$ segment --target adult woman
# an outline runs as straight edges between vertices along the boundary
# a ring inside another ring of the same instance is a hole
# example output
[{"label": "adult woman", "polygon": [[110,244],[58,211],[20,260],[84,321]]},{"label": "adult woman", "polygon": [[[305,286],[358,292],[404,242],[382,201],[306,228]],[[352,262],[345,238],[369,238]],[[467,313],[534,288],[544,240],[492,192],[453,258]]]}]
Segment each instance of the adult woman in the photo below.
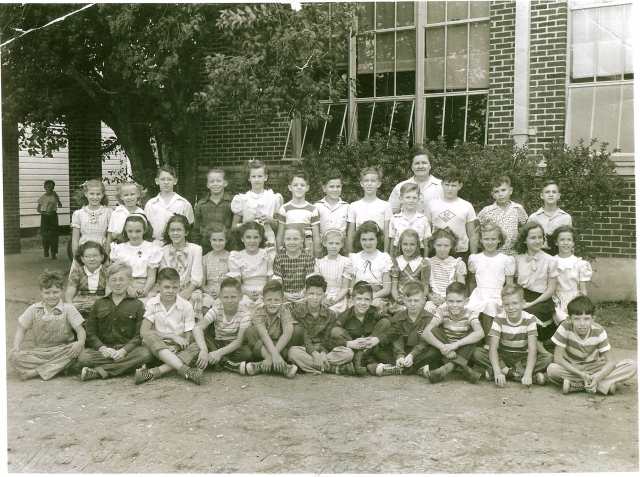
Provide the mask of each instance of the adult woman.
[{"label": "adult woman", "polygon": [[411,152],[411,168],[414,175],[410,179],[401,182],[395,186],[388,200],[394,214],[399,213],[401,208],[400,199],[400,188],[406,183],[416,183],[420,188],[421,192],[419,201],[417,207],[417,211],[424,214],[428,206],[428,202],[434,199],[442,197],[442,189],[441,180],[433,177],[430,173],[434,160],[432,153],[425,149],[419,148],[414,148]]}]

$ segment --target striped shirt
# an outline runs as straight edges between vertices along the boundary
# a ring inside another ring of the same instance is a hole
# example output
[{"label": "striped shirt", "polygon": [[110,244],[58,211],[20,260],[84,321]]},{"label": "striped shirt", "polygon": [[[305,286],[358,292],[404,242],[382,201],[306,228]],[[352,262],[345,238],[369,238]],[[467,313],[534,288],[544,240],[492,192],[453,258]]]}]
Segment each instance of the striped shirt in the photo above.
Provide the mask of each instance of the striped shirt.
[{"label": "striped shirt", "polygon": [[528,349],[528,336],[537,336],[537,320],[535,316],[522,310],[520,318],[517,323],[511,323],[504,312],[499,313],[494,319],[488,335],[499,338],[499,348],[506,351],[515,352],[526,352]]},{"label": "striped shirt", "polygon": [[611,349],[606,332],[602,326],[596,323],[592,323],[589,331],[584,338],[580,338],[574,330],[570,320],[565,320],[560,325],[551,340],[558,346],[564,348],[564,358],[569,362],[578,364],[592,362],[602,359],[600,354]]},{"label": "striped shirt", "polygon": [[335,259],[331,259],[327,256],[316,260],[316,271],[322,275],[327,282],[327,289],[341,289],[343,277],[350,280],[353,276],[353,266],[350,258],[340,255]]},{"label": "striped shirt", "polygon": [[463,317],[458,320],[452,319],[447,304],[445,303],[439,306],[432,320],[436,327],[442,325],[443,330],[450,342],[455,342],[460,340],[467,336],[473,331],[472,327],[474,323],[481,327],[478,317],[478,314],[466,308],[463,311]]},{"label": "striped shirt", "polygon": [[443,297],[445,296],[446,288],[454,281],[456,276],[466,276],[467,270],[465,263],[462,259],[449,256],[442,260],[435,256],[429,259],[429,262],[431,266],[430,283],[430,289],[436,294]]},{"label": "striped shirt", "polygon": [[243,303],[239,303],[237,311],[234,316],[230,318],[226,316],[223,305],[219,300],[215,300],[213,305],[201,320],[209,325],[214,324],[215,339],[225,341],[234,341],[238,336],[239,330],[248,328],[251,324],[251,312]]},{"label": "striped shirt", "polygon": [[153,330],[162,333],[172,333],[181,336],[195,327],[195,320],[193,308],[190,302],[186,300],[179,295],[176,296],[176,302],[167,310],[161,300],[160,294],[148,299],[145,306],[144,318],[153,323]]},{"label": "striped shirt", "polygon": [[298,224],[302,225],[307,236],[311,236],[311,228],[316,225],[320,225],[320,218],[317,207],[307,202],[302,206],[296,206],[290,201],[280,207],[275,216],[279,223],[286,225]]}]

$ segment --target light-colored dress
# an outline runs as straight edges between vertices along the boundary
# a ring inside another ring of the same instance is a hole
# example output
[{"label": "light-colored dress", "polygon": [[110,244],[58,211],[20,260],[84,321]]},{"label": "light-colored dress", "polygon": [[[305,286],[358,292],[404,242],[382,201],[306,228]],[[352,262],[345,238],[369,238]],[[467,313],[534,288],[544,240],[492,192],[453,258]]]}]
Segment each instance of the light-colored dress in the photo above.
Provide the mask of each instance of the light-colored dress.
[{"label": "light-colored dress", "polygon": [[[350,259],[339,254],[336,259],[331,259],[327,256],[316,260],[316,264],[317,272],[323,276],[327,282],[327,288],[326,297],[334,299],[342,290],[342,281],[345,277],[350,280],[353,276],[353,267]],[[330,307],[329,308],[336,313],[340,313],[346,310],[347,306],[347,296]]]},{"label": "light-colored dress", "polygon": [[589,282],[593,272],[590,263],[580,258],[573,255],[569,257],[562,258],[557,255],[553,257],[558,262],[558,273],[556,290],[555,294],[552,298],[556,307],[556,316],[559,322],[563,321],[568,317],[567,310],[568,303],[574,298],[580,295],[579,282]]},{"label": "light-colored dress", "polygon": [[112,243],[110,255],[111,260],[115,262],[120,261],[125,263],[132,268],[132,287],[136,292],[144,290],[147,278],[148,268],[159,268],[160,263],[163,255],[163,249],[152,243],[144,240],[140,246],[134,246],[129,242],[124,242],[120,244]]},{"label": "light-colored dress", "polygon": [[[274,193],[271,189],[267,189],[261,194],[256,197],[251,191],[243,194],[237,194],[233,199],[231,203],[231,209],[233,213],[242,215],[242,220],[240,224],[253,220],[259,212],[270,217],[275,217],[275,215],[283,204],[283,199],[282,195],[278,193]],[[262,224],[265,229],[265,235],[268,247],[275,247],[275,234],[270,224]]]},{"label": "light-colored dress", "polygon": [[489,257],[483,253],[473,254],[469,255],[468,267],[469,273],[475,273],[476,287],[469,298],[469,302],[467,308],[478,313],[482,312],[492,317],[496,316],[501,306],[501,292],[507,276],[513,276],[515,273],[515,261],[513,257],[500,253],[492,257]]},{"label": "light-colored dress", "polygon": [[[203,258],[203,271],[206,278],[206,285],[217,295],[219,295],[221,282],[226,278],[229,270],[228,263],[230,252],[224,250],[222,256],[214,256],[213,251],[206,254]],[[214,300],[213,296],[207,293],[204,295],[212,300]]]},{"label": "light-colored dress", "polygon": [[[122,241],[122,237],[124,225],[127,218],[132,213],[123,205],[118,205],[111,215],[107,231],[111,233],[114,240],[117,239]],[[139,207],[133,213],[144,214],[144,210]]]},{"label": "light-colored dress", "polygon": [[[273,260],[268,252],[264,249],[259,249],[257,255],[249,255],[246,250],[238,251],[234,251],[230,253],[228,264],[229,268],[227,275],[240,281],[242,285],[242,290],[245,295],[243,301],[253,311],[262,305],[262,290],[268,279],[273,276]],[[254,301],[250,298],[252,291],[258,291],[261,297]]]},{"label": "light-colored dress", "polygon": [[[369,283],[375,292],[380,291],[384,286],[384,273],[390,272],[393,266],[393,261],[390,255],[383,252],[378,251],[375,257],[372,261],[362,257],[363,252],[351,253],[349,256],[352,262],[356,284],[359,281],[365,281]],[[382,313],[386,313],[388,302],[388,297],[380,297],[373,300],[372,305],[377,307]],[[352,299],[348,305],[352,307]]]},{"label": "light-colored dress", "polygon": [[71,227],[80,229],[80,234],[79,245],[89,241],[94,241],[100,244],[104,247],[106,242],[106,236],[110,218],[113,211],[109,208],[101,205],[99,209],[92,211],[85,205],[80,209],[75,211],[72,216]]}]

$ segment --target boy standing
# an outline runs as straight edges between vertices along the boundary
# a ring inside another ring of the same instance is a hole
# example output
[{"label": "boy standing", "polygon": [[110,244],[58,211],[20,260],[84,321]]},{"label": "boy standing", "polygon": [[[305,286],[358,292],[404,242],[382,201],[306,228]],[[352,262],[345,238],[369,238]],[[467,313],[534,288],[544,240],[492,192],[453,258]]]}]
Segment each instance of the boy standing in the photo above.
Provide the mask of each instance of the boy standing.
[{"label": "boy standing", "polygon": [[105,379],[119,375],[149,362],[152,356],[148,349],[141,345],[140,329],[144,315],[144,304],[139,300],[126,295],[132,279],[132,268],[124,262],[115,262],[107,270],[107,284],[111,290],[111,294],[97,300],[94,304],[90,315],[86,323],[87,341],[87,347],[79,355],[77,365],[83,368],[79,380],[84,381],[101,378]]},{"label": "boy standing", "polygon": [[466,285],[458,282],[453,282],[447,287],[445,303],[438,307],[435,315],[422,334],[423,339],[432,346],[438,349],[443,356],[444,365],[437,369],[424,372],[423,375],[432,383],[439,382],[456,368],[472,383],[476,383],[481,375],[467,365],[473,354],[477,343],[483,339],[484,333],[476,313],[466,308],[468,302]]},{"label": "boy standing", "polygon": [[423,375],[429,370],[429,366],[434,365],[441,361],[441,354],[434,348],[428,345],[422,337],[423,332],[433,316],[423,309],[426,299],[425,289],[420,282],[408,282],[404,288],[404,302],[406,309],[395,315],[392,320],[399,323],[401,332],[393,343],[393,352],[396,364],[378,364],[376,371],[376,376],[381,376],[397,374],[412,375],[418,372]]},{"label": "boy standing", "polygon": [[542,248],[549,251],[548,238],[559,226],[566,225],[572,226],[572,219],[570,215],[558,207],[558,201],[561,196],[559,185],[554,180],[549,180],[544,182],[540,190],[540,197],[544,203],[542,207],[528,217],[528,222],[538,222],[542,227],[545,234],[545,242]]},{"label": "boy standing", "polygon": [[274,280],[269,280],[263,289],[263,296],[264,306],[256,310],[252,317],[252,324],[245,333],[245,341],[253,351],[253,357],[263,361],[246,363],[246,373],[251,376],[260,373],[268,373],[272,370],[289,378],[293,378],[297,371],[297,366],[285,363],[289,357],[289,349],[293,346],[302,344],[304,333],[303,329],[295,323],[288,309],[283,306],[284,293],[282,284]]},{"label": "boy standing", "polygon": [[486,369],[485,376],[487,380],[494,379],[496,386],[503,387],[508,379],[521,383],[526,387],[531,386],[533,373],[538,373],[546,369],[553,361],[553,356],[549,353],[537,353],[537,320],[535,316],[523,311],[524,303],[524,291],[520,285],[512,284],[505,286],[501,293],[503,311],[495,317],[489,333],[489,351],[480,346],[474,350],[474,361]]},{"label": "boy standing", "polygon": [[492,195],[496,202],[493,204],[482,209],[477,217],[482,222],[490,220],[499,225],[505,235],[505,243],[499,250],[503,253],[513,256],[517,255],[515,248],[515,244],[518,233],[518,228],[526,223],[528,218],[523,206],[510,200],[511,195],[513,192],[510,177],[503,175],[491,180],[492,189]]},{"label": "boy standing", "polygon": [[[585,296],[580,296],[573,299],[568,305],[568,312],[569,318],[561,323],[552,339],[556,346],[554,356],[554,362],[547,367],[548,379],[555,384],[562,386],[563,394],[580,391],[585,391],[594,394],[598,391],[603,394],[614,394],[616,390],[616,383],[632,378],[636,374],[637,366],[634,361],[626,359],[617,363],[613,355],[606,332],[602,326],[596,323],[594,313],[595,307],[589,298]],[[546,375],[538,374],[537,379],[544,382]]]},{"label": "boy standing", "polygon": [[51,256],[52,260],[56,260],[58,251],[59,239],[59,224],[57,210],[58,207],[63,207],[58,194],[54,191],[55,183],[53,180],[45,180],[44,185],[45,193],[38,200],[37,212],[41,214],[41,234],[44,253],[44,257],[49,257],[49,250],[51,250]]},{"label": "boy standing", "polygon": [[455,258],[461,257],[467,265],[469,254],[477,254],[477,245],[475,224],[476,216],[473,206],[469,202],[458,197],[459,192],[463,185],[460,172],[455,167],[444,172],[442,180],[443,197],[430,200],[427,217],[434,228],[442,228],[449,227],[458,237],[457,249],[451,251],[451,255]]},{"label": "boy standing", "polygon": [[389,235],[389,223],[393,215],[389,203],[377,198],[377,190],[381,186],[382,174],[376,169],[372,167],[365,167],[360,174],[360,184],[364,191],[364,198],[350,204],[348,209],[347,224],[347,242],[346,246],[349,253],[354,252],[353,244],[357,227],[367,221],[373,220],[384,233],[384,252],[388,253],[390,244]]},{"label": "boy standing", "polygon": [[193,241],[203,247],[203,256],[212,250],[209,239],[211,235],[211,227],[214,222],[218,222],[224,224],[228,231],[231,227],[234,213],[231,211],[231,202],[234,196],[224,191],[228,184],[224,170],[220,169],[211,169],[207,175],[207,188],[211,191],[209,195],[199,200],[195,210],[195,219],[193,231],[194,236]]},{"label": "boy standing", "polygon": [[149,299],[146,304],[144,316],[140,331],[143,343],[155,357],[161,360],[165,364],[149,369],[137,369],[135,375],[135,384],[139,384],[159,378],[164,374],[174,369],[181,375],[197,384],[201,384],[203,370],[189,367],[194,357],[194,348],[187,349],[191,339],[192,331],[195,326],[194,312],[191,303],[180,296],[180,276],[175,269],[168,267],[158,271],[157,279],[159,294]]},{"label": "boy standing", "polygon": [[326,371],[331,373],[353,375],[355,373],[352,361],[354,354],[352,350],[345,346],[331,347],[330,342],[331,330],[335,327],[337,315],[322,303],[326,296],[327,282],[321,275],[313,275],[306,279],[305,286],[306,302],[301,303],[292,313],[293,318],[304,330],[304,346],[292,346],[289,351],[290,359],[297,364],[299,368],[308,373],[320,374]]},{"label": "boy standing", "polygon": [[339,229],[345,238],[347,235],[347,216],[349,204],[340,198],[342,190],[342,175],[335,170],[331,170],[326,173],[323,180],[322,189],[325,195],[324,197],[314,204],[318,211],[320,220],[319,228],[321,238],[330,229]]},{"label": "boy standing", "polygon": [[372,306],[373,292],[371,285],[364,281],[358,281],[353,288],[353,299],[354,305],[338,316],[335,326],[331,331],[330,338],[330,346],[335,347],[341,346],[351,348],[354,352],[353,362],[355,373],[359,375],[366,375],[368,371],[375,376],[379,362],[386,363],[392,362],[394,356],[391,344],[397,337],[400,332],[399,324],[391,322],[387,315],[379,313],[376,307]]},{"label": "boy standing", "polygon": [[428,257],[428,239],[431,235],[431,227],[427,216],[417,211],[416,209],[420,196],[420,189],[417,184],[407,183],[400,188],[400,201],[402,205],[402,211],[393,215],[389,225],[389,236],[391,243],[391,253],[392,257],[401,256],[402,252],[399,241],[401,235],[407,229],[411,229],[417,232],[419,237],[420,242],[419,246],[423,248],[424,256]]},{"label": "boy standing", "polygon": [[[219,299],[215,300],[213,305],[193,329],[194,342],[188,348],[196,346],[199,352],[197,360],[197,366],[203,369],[210,365],[214,365],[244,375],[246,368],[246,362],[252,358],[253,353],[250,347],[243,344],[245,331],[251,325],[251,312],[241,300],[243,296],[240,282],[233,278],[225,278],[220,285]],[[209,327],[212,323],[214,327]]]},{"label": "boy standing", "polygon": [[287,226],[284,232],[284,238],[285,252],[276,255],[273,266],[274,278],[282,282],[284,289],[284,296],[288,309],[292,309],[294,304],[304,299],[304,295],[305,279],[314,273],[315,267],[315,261],[314,257],[301,250],[304,233],[301,228],[294,226]]}]

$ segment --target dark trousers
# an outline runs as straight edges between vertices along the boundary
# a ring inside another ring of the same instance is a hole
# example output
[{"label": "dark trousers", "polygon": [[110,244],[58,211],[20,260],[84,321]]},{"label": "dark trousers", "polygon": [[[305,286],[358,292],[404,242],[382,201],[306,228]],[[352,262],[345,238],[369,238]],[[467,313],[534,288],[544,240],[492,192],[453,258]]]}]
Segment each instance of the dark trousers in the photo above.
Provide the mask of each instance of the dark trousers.
[{"label": "dark trousers", "polygon": [[58,253],[59,239],[59,221],[57,212],[53,212],[50,214],[41,214],[41,231],[42,243],[45,254],[49,254],[49,249],[53,255]]},{"label": "dark trousers", "polygon": [[[252,352],[253,358],[261,362],[264,358],[261,353],[261,349],[264,344],[256,328],[252,325],[246,329],[244,336],[244,342]],[[280,352],[281,357],[286,361],[288,361],[288,351],[291,346],[303,346],[304,340],[304,329],[298,324],[294,324],[293,334],[289,342]],[[274,340],[274,345],[276,344],[277,340]]]},{"label": "dark trousers", "polygon": [[[363,358],[362,365],[365,366],[372,364],[383,363],[388,364],[395,363],[394,353],[391,344],[383,345],[379,344],[374,347],[363,351]],[[385,333],[391,326],[391,321],[386,318],[381,318],[375,325],[371,333],[368,337],[374,337],[378,338]],[[332,340],[341,340],[351,341],[362,336],[352,337],[343,327],[336,327],[331,330],[331,336]],[[358,352],[358,350],[353,351]]]},{"label": "dark trousers", "polygon": [[429,345],[420,353],[416,356],[414,358],[412,366],[404,369],[403,374],[408,375],[414,374],[421,368],[427,364],[432,370],[442,365],[443,356],[437,348]]},{"label": "dark trousers", "polygon": [[[546,323],[546,326],[537,325],[538,337],[539,341],[544,342],[552,337],[557,329],[557,324],[556,326],[553,320],[553,316],[555,311],[555,305],[551,298],[548,299],[531,307],[525,309],[525,311],[532,314],[538,318],[542,323]],[[541,294],[524,288],[524,297],[526,302],[532,302],[542,295]]]},{"label": "dark trousers", "polygon": [[[445,364],[451,362],[463,365],[468,365],[468,363],[472,357],[476,348],[476,342],[471,344],[464,345],[454,350],[457,355],[455,359],[449,359],[442,355],[440,351],[433,347],[437,352],[441,354],[443,363]],[[444,344],[450,344],[451,342],[445,333],[443,329],[439,327],[432,328],[432,333],[438,340]]]},{"label": "dark trousers", "polygon": [[[526,368],[528,356],[528,352],[516,352],[508,351],[498,348],[498,355],[501,368],[514,368],[519,362],[523,368]],[[493,367],[490,360],[490,355],[488,350],[478,347],[474,353],[474,361],[483,368],[490,370],[490,373],[493,374]],[[553,355],[547,352],[546,354],[540,353],[537,354],[536,361],[533,370],[534,373],[539,372],[544,372],[549,365],[553,362]]]},{"label": "dark trousers", "polygon": [[[251,346],[244,344],[230,353],[225,355],[224,359],[234,362],[252,361],[253,357],[253,352]],[[223,348],[231,343],[231,341],[217,340],[205,334],[205,341],[209,352]]]},{"label": "dark trousers", "polygon": [[82,350],[77,360],[76,367],[88,367],[96,369],[104,379],[122,374],[130,370],[134,370],[146,363],[150,363],[153,357],[149,349],[143,346],[138,346],[119,361],[115,361],[96,350],[86,348]]}]

